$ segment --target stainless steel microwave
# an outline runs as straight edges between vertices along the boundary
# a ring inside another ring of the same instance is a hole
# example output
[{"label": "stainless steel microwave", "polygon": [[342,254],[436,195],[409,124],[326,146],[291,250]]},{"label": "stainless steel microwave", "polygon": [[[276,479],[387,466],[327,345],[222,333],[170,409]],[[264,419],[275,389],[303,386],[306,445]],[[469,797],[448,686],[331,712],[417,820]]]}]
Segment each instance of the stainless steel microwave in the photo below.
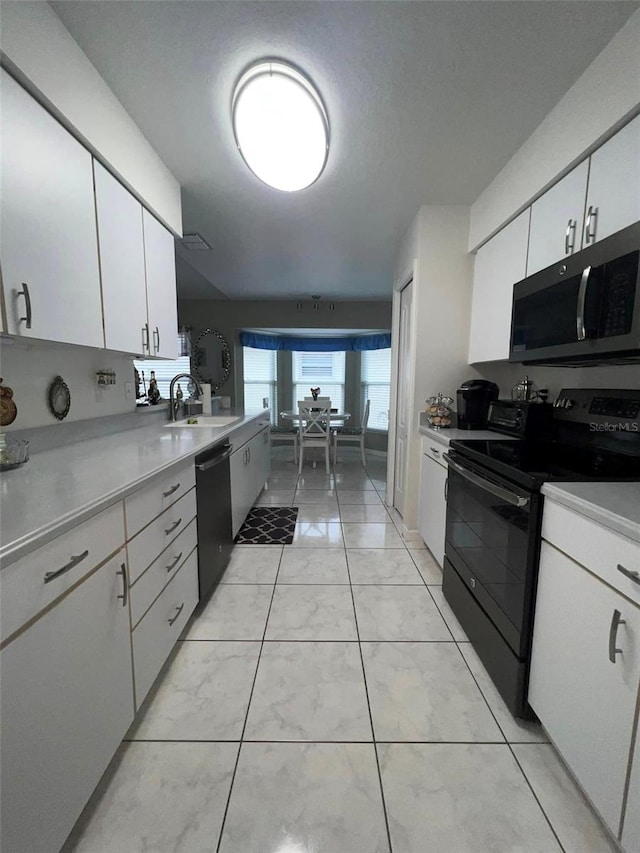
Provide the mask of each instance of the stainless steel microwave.
[{"label": "stainless steel microwave", "polygon": [[568,366],[640,362],[640,226],[639,222],[515,284],[513,291],[510,361],[535,364],[560,364]]}]

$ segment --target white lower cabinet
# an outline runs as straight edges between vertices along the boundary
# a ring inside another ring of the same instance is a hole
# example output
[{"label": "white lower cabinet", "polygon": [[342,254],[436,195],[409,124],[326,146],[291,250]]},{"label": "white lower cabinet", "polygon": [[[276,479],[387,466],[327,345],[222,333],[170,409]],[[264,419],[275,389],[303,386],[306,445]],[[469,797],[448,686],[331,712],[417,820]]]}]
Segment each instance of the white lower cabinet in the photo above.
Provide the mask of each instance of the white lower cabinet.
[{"label": "white lower cabinet", "polygon": [[433,450],[441,458],[445,448],[436,448],[423,442],[423,450],[421,466],[421,482],[419,506],[419,531],[425,543],[442,568],[443,567],[445,547],[446,495],[447,467],[441,462],[435,460]]},{"label": "white lower cabinet", "polygon": [[[579,782],[613,833],[618,836],[640,678],[640,608],[601,581],[550,544],[542,541],[528,700]],[[638,853],[638,846],[626,849]]]},{"label": "white lower cabinet", "polygon": [[627,804],[622,833],[622,844],[624,849],[630,853],[635,853],[640,850],[640,737],[636,735],[635,747],[632,760],[630,781],[627,798]]},{"label": "white lower cabinet", "polygon": [[136,704],[136,711],[140,707],[198,602],[197,548],[188,558],[134,630],[132,635]]},{"label": "white lower cabinet", "polygon": [[269,433],[270,427],[267,426],[245,444],[236,450],[230,457],[230,467],[232,510],[232,531],[234,538],[247,516],[270,474],[270,452]]},{"label": "white lower cabinet", "polygon": [[123,598],[125,554],[122,550],[0,652],[2,761],[1,765],[2,814],[0,848],[7,853],[51,853],[60,849],[131,723],[134,715],[128,606]]}]

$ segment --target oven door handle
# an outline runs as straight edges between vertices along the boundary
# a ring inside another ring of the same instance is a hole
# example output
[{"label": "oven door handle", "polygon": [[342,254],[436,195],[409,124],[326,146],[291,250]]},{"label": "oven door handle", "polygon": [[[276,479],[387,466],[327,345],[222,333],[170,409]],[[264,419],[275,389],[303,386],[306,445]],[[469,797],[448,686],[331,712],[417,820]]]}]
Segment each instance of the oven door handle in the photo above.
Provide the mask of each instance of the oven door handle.
[{"label": "oven door handle", "polygon": [[520,507],[524,507],[528,505],[530,501],[529,497],[523,496],[501,487],[470,471],[452,460],[447,452],[443,456],[446,460],[450,468],[472,483],[480,487],[484,490],[505,501],[514,506]]}]

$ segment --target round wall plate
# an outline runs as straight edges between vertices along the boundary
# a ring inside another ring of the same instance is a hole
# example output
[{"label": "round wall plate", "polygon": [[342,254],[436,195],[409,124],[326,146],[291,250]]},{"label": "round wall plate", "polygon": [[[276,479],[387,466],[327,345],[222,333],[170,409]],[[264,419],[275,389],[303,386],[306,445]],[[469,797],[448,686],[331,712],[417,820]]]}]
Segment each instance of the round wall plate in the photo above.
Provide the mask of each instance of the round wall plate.
[{"label": "round wall plate", "polygon": [[71,401],[71,397],[69,388],[61,376],[56,376],[49,386],[47,393],[47,399],[49,408],[52,414],[59,420],[63,420],[69,413]]}]

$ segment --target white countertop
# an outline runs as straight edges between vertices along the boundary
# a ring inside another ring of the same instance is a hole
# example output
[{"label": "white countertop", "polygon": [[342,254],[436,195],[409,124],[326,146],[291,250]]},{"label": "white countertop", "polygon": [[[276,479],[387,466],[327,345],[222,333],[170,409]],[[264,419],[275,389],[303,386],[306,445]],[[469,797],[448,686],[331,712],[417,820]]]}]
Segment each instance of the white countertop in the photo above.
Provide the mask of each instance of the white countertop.
[{"label": "white countertop", "polygon": [[580,482],[578,483],[548,483],[543,485],[542,493],[550,499],[562,504],[577,512],[594,520],[611,529],[640,543],[640,482],[606,483]]},{"label": "white countertop", "polygon": [[483,430],[470,430],[454,428],[435,429],[431,427],[420,425],[419,432],[424,436],[431,438],[435,441],[448,446],[452,440],[477,440],[510,439],[511,437],[493,431]]},{"label": "white countertop", "polygon": [[142,486],[146,480],[220,442],[241,426],[266,415],[265,410],[238,417],[238,422],[225,427],[175,428],[154,424],[33,454],[27,464],[14,470],[3,472],[0,478],[1,560],[4,567]]}]

